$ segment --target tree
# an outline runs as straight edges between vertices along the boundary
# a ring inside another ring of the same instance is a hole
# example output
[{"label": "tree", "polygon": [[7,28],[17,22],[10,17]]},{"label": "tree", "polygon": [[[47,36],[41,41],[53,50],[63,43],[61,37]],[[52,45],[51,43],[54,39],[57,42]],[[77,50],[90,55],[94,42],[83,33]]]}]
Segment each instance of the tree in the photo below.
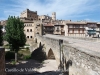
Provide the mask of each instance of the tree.
[{"label": "tree", "polygon": [[4,45],[3,44],[3,34],[2,30],[3,26],[1,24],[0,26],[0,46]]},{"label": "tree", "polygon": [[19,49],[19,48],[24,46],[26,42],[26,35],[24,33],[24,24],[20,19],[15,17],[16,16],[9,16],[7,22],[7,24],[5,28],[6,31],[5,36],[5,40],[9,43],[11,48],[12,48],[13,51],[15,51],[15,62],[17,62],[17,56]]}]

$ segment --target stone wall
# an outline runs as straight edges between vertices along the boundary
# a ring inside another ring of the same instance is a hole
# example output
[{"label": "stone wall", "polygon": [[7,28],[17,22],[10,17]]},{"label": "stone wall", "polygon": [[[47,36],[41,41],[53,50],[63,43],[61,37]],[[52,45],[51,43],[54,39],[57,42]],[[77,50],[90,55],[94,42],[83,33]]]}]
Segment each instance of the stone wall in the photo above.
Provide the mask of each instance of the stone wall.
[{"label": "stone wall", "polygon": [[69,75],[100,75],[100,57],[99,53],[98,53],[84,49],[80,48],[73,47],[69,45],[65,45],[63,48],[64,52],[64,55],[67,63],[68,60],[71,60],[72,61],[72,65],[68,67],[70,68],[68,69],[69,71]]},{"label": "stone wall", "polygon": [[67,38],[78,39],[90,41],[99,41],[100,43],[100,38],[96,38],[88,37],[72,37],[74,36],[70,37],[72,36],[67,36]]},{"label": "stone wall", "polygon": [[5,75],[5,52],[4,48],[1,48],[0,46],[0,75]]}]

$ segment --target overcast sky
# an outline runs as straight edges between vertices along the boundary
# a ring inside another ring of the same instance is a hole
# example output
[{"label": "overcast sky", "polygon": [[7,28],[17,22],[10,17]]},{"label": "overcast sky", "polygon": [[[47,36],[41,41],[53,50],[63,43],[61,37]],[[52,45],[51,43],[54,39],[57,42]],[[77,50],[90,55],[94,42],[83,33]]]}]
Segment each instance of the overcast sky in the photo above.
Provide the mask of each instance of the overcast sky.
[{"label": "overcast sky", "polygon": [[7,19],[9,15],[21,16],[20,15],[20,13],[28,8],[29,9],[33,11],[37,11],[38,13],[38,15],[45,15],[49,14],[47,15],[51,16],[52,12],[56,12],[57,19],[64,20],[70,20],[77,21],[82,20],[95,21],[100,22],[100,0],[0,0],[0,20],[4,20]]}]

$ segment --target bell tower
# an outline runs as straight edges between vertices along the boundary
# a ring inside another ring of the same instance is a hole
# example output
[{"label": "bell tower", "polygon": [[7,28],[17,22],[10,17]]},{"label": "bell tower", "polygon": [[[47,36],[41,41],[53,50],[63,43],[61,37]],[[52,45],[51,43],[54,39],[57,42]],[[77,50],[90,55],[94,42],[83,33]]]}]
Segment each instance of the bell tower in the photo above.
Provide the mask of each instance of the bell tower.
[{"label": "bell tower", "polygon": [[52,15],[52,20],[56,20],[56,12],[53,12]]}]

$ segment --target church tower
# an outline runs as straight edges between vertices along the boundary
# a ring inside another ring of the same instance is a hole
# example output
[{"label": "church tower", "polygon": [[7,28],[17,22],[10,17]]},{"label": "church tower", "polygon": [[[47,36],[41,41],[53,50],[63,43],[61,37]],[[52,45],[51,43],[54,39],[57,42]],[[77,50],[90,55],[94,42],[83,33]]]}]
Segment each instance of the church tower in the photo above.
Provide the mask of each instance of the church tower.
[{"label": "church tower", "polygon": [[56,12],[53,12],[52,15],[52,20],[56,20]]}]

